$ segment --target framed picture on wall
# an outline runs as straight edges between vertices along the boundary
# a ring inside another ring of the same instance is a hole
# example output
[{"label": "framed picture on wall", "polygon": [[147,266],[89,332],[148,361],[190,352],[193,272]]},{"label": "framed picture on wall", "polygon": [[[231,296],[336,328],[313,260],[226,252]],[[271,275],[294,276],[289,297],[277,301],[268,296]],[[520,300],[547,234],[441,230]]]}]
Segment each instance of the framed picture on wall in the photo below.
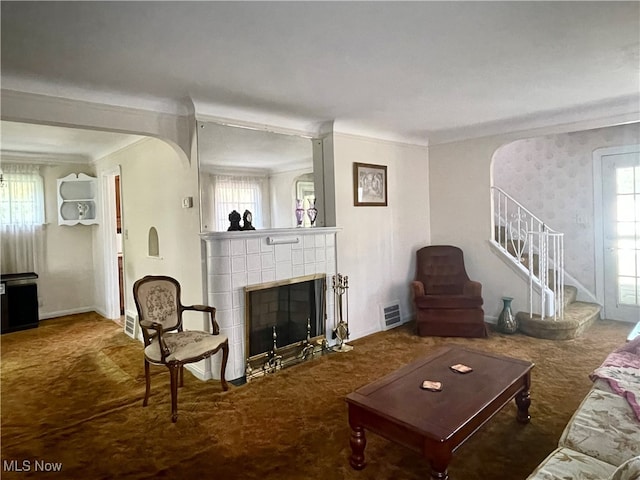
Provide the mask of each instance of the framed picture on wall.
[{"label": "framed picture on wall", "polygon": [[353,168],[354,198],[354,206],[387,206],[387,166],[361,163],[354,163]]}]

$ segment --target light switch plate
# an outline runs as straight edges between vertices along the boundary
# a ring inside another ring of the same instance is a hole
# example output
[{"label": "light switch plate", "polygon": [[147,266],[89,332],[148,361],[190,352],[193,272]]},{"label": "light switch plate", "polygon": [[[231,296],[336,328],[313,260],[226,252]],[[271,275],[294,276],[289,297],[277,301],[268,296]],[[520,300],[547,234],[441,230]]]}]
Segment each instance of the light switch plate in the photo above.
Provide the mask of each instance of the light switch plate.
[{"label": "light switch plate", "polygon": [[193,197],[189,196],[187,197],[183,197],[182,200],[182,208],[192,208],[193,206]]}]

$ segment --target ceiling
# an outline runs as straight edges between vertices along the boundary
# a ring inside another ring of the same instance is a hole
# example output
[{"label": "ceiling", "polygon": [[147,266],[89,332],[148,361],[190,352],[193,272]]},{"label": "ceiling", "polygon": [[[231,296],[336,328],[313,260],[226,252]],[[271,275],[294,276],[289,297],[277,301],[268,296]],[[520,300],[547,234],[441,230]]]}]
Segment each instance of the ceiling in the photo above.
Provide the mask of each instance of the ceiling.
[{"label": "ceiling", "polygon": [[107,155],[141,139],[143,137],[108,132],[76,129],[53,126],[28,124],[2,121],[0,127],[1,152],[4,159],[58,163],[89,163]]},{"label": "ceiling", "polygon": [[[2,88],[180,113],[192,101],[198,114],[234,118],[259,118],[274,125],[295,126],[310,131],[331,120],[339,131],[423,144],[503,131],[568,118],[638,112],[640,84],[640,2],[152,2],[1,2],[1,62]],[[20,148],[15,138],[11,148]]]}]

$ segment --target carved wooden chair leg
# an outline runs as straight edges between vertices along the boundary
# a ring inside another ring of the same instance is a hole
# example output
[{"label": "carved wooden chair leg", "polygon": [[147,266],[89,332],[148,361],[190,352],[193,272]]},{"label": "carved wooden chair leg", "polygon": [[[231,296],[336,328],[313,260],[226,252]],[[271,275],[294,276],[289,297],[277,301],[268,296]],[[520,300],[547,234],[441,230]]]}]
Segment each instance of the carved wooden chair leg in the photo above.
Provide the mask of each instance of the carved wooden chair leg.
[{"label": "carved wooden chair leg", "polygon": [[228,391],[228,385],[225,376],[226,367],[229,353],[228,341],[225,341],[222,345],[223,358],[221,364],[221,382],[223,391]]},{"label": "carved wooden chair leg", "polygon": [[170,372],[171,396],[172,422],[176,423],[178,415],[177,408],[177,404],[179,376],[180,365],[176,363],[171,363],[167,365]]},{"label": "carved wooden chair leg", "polygon": [[145,375],[145,396],[143,402],[143,406],[147,406],[150,393],[150,366],[149,362],[145,359],[144,361]]}]

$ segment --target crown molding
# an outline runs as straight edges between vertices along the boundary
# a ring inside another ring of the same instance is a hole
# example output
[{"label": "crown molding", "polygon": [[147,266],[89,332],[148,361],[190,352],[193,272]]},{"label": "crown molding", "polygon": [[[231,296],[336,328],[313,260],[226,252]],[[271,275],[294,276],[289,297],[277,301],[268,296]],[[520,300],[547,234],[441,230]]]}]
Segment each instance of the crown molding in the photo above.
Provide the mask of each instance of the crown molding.
[{"label": "crown molding", "polygon": [[430,145],[436,145],[500,135],[507,135],[517,138],[572,131],[585,130],[630,123],[640,122],[640,95],[629,95],[569,108],[543,112],[515,118],[463,127],[430,132]]},{"label": "crown molding", "polygon": [[0,150],[0,157],[3,163],[23,163],[49,165],[54,164],[91,164],[94,159],[89,156],[78,154],[52,153],[32,152],[22,151]]}]

